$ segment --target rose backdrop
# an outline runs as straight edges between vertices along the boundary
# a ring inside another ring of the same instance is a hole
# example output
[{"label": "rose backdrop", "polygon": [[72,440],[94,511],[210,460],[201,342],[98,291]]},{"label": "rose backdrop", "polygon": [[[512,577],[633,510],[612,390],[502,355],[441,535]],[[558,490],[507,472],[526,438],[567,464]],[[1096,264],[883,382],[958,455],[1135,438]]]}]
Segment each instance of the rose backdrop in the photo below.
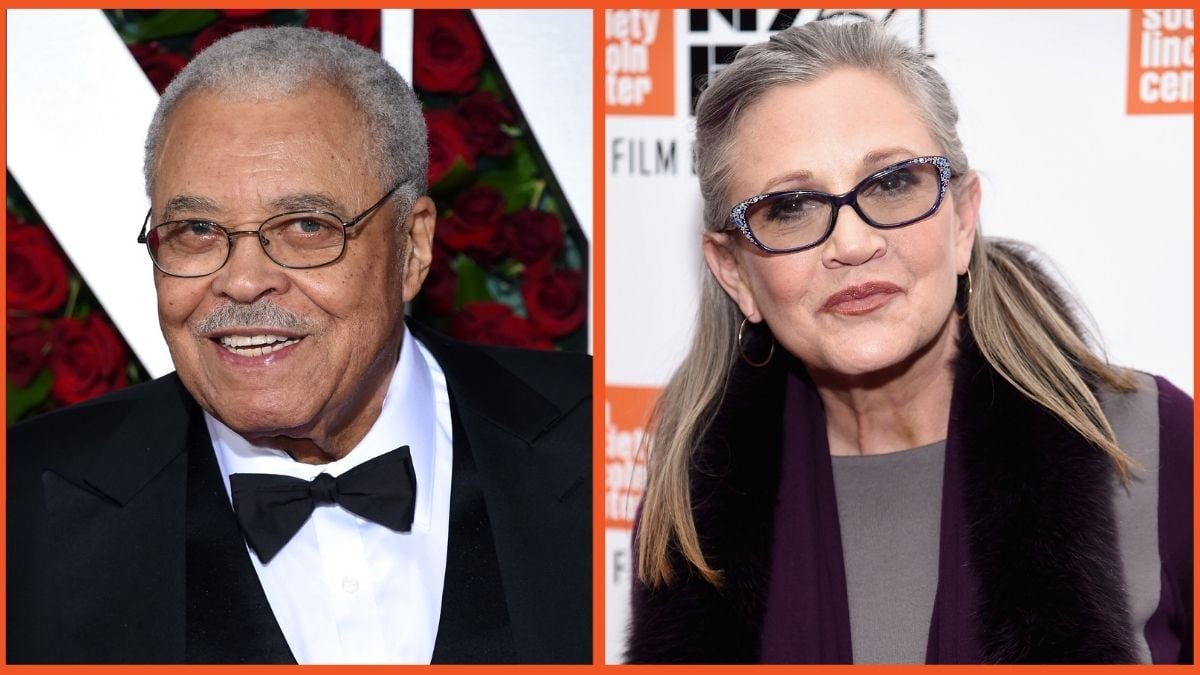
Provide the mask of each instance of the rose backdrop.
[{"label": "rose backdrop", "polygon": [[460,339],[510,346],[585,350],[587,338],[586,242],[543,158],[470,12],[461,10],[417,10],[414,15],[414,85],[425,107],[430,146],[429,191],[440,209],[435,237],[435,260],[425,286],[414,304],[413,315]]},{"label": "rose backdrop", "polygon": [[[416,10],[414,14],[414,86],[426,109],[430,151],[429,190],[439,208],[433,265],[412,312],[421,320],[460,339],[483,343],[546,349],[587,350],[586,242],[469,10]],[[146,379],[144,371],[10,176],[8,180],[7,289],[8,423]],[[302,25],[342,34],[370,48],[380,50],[380,12],[376,10],[105,10],[106,15],[159,93],[195,54],[222,36],[253,26]]]},{"label": "rose backdrop", "polygon": [[145,379],[145,372],[104,313],[100,305],[9,174],[7,178],[6,253],[7,289],[6,297],[7,421],[10,425],[19,420],[82,401]]}]

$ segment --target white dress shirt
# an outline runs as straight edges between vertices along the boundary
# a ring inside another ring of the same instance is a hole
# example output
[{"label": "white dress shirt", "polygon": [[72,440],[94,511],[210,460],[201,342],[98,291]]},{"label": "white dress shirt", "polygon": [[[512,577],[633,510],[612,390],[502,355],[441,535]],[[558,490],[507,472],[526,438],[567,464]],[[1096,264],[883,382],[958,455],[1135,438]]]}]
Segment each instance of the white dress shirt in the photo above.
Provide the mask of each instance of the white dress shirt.
[{"label": "white dress shirt", "polygon": [[416,478],[415,515],[411,532],[398,533],[350,513],[337,504],[320,504],[290,542],[265,566],[247,545],[247,551],[287,643],[299,663],[410,663],[427,664],[431,662],[439,620],[446,565],[453,445],[449,398],[443,371],[427,349],[413,338],[406,327],[400,354],[379,417],[359,444],[342,459],[323,465],[300,464],[282,450],[255,446],[206,413],[205,417],[228,494],[231,473],[270,473],[310,480],[323,472],[334,477],[402,445],[409,445]]}]

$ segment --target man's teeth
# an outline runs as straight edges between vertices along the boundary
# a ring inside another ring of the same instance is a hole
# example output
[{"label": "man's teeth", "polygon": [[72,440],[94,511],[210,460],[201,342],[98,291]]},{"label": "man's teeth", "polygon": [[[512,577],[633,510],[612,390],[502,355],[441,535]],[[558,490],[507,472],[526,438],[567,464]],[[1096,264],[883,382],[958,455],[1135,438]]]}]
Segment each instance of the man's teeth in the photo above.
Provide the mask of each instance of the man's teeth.
[{"label": "man's teeth", "polygon": [[291,338],[283,336],[271,335],[242,336],[238,335],[222,336],[219,341],[223,347],[234,353],[247,356],[255,356],[267,354],[278,350],[296,343],[301,338]]}]

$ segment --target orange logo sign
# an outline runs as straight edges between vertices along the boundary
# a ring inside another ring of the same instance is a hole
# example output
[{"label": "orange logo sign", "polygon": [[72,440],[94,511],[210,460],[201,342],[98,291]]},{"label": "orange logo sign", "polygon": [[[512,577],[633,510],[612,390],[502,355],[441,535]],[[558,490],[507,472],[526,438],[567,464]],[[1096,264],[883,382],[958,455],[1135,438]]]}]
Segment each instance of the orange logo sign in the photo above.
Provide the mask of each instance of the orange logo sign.
[{"label": "orange logo sign", "polygon": [[643,444],[651,411],[659,393],[656,388],[620,387],[608,386],[606,390],[605,413],[605,441],[606,475],[605,515],[607,527],[631,528],[644,489],[646,477],[645,456]]},{"label": "orange logo sign", "polygon": [[1128,114],[1192,113],[1194,102],[1194,22],[1192,9],[1133,9],[1131,13],[1127,108]]},{"label": "orange logo sign", "polygon": [[610,114],[659,115],[674,115],[674,38],[672,10],[607,9],[605,13],[605,111]]}]

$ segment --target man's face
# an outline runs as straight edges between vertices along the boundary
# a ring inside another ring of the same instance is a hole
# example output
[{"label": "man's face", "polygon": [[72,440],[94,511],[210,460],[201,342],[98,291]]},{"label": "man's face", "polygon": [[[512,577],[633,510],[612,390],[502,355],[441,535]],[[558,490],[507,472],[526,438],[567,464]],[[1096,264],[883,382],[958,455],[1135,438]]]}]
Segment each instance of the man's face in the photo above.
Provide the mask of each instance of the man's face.
[{"label": "man's face", "polygon": [[[414,296],[428,268],[434,209],[428,198],[420,198],[402,228],[393,204],[389,201],[348,232],[343,257],[328,266],[310,269],[285,269],[269,259],[254,236],[235,237],[228,260],[219,271],[201,278],[177,278],[155,271],[160,323],[180,378],[202,407],[243,436],[311,439],[322,452],[339,456],[353,447],[377,417],[402,337],[404,303]],[[237,230],[251,230],[276,213],[307,209],[327,210],[346,220],[364,211],[393,186],[380,184],[368,165],[370,143],[363,118],[342,94],[321,84],[283,98],[253,103],[204,92],[188,94],[169,117],[154,175],[153,202],[155,221],[201,218]]]}]

